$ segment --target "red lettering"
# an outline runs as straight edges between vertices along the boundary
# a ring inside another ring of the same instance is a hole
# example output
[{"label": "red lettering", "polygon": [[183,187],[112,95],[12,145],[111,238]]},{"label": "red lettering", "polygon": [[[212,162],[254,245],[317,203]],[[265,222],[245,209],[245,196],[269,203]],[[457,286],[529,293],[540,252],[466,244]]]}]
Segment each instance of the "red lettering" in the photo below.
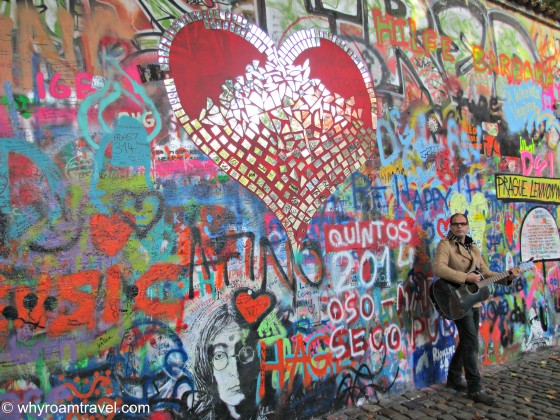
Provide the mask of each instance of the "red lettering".
[{"label": "red lettering", "polygon": [[493,72],[494,73],[499,74],[500,72],[498,61],[494,52],[495,51],[490,50],[487,54],[488,56],[489,68],[489,72]]},{"label": "red lettering", "polygon": [[182,270],[180,265],[169,263],[154,264],[146,273],[144,273],[136,283],[138,290],[138,294],[136,298],[136,308],[144,311],[146,315],[171,319],[177,318],[180,314],[182,310],[182,299],[178,298],[174,300],[168,301],[161,299],[151,299],[147,293],[150,288],[161,282],[170,281],[176,282]]},{"label": "red lettering", "polygon": [[329,302],[328,311],[329,316],[332,322],[338,322],[342,320],[343,318],[344,311],[343,310],[342,304],[338,299],[334,298]]},{"label": "red lettering", "polygon": [[260,377],[259,397],[264,399],[265,391],[265,376],[266,372],[270,371],[272,372],[277,371],[278,373],[277,377],[279,381],[279,388],[283,390],[285,382],[284,368],[285,364],[283,339],[280,339],[275,341],[273,345],[276,353],[276,361],[267,361],[267,349],[266,345],[262,340],[259,344],[261,351],[261,360],[259,377]]},{"label": "red lettering", "polygon": [[514,56],[511,62],[511,63],[513,78],[515,81],[519,82],[523,81],[523,65],[522,61],[518,58]]},{"label": "red lettering", "polygon": [[375,306],[373,298],[369,295],[366,294],[361,296],[360,301],[360,311],[362,316],[364,320],[368,321],[372,319],[374,314],[375,308]]},{"label": "red lettering", "polygon": [[289,389],[290,391],[293,385],[293,380],[296,376],[298,369],[303,372],[303,383],[305,387],[311,385],[311,378],[306,367],[310,364],[311,360],[310,356],[306,353],[306,347],[301,334],[297,334],[295,337],[295,347],[292,355],[286,357],[286,361],[291,364],[290,375],[290,382]]},{"label": "red lettering", "polygon": [[452,42],[453,42],[451,38],[447,36],[442,36],[441,39],[441,44],[442,48],[441,53],[442,58],[444,61],[453,62],[455,61],[455,57],[451,54],[451,48]]},{"label": "red lettering", "polygon": [[393,20],[391,16],[383,18],[382,14],[380,10],[374,9],[372,13],[374,21],[374,26],[376,29],[376,37],[378,46],[383,46],[383,42],[384,38],[389,42],[393,42],[394,36]]},{"label": "red lettering", "polygon": [[349,325],[355,322],[359,317],[355,304],[351,304],[356,301],[356,295],[354,294],[350,294],[346,299],[345,304],[345,308],[348,314],[348,317],[347,322]]},{"label": "red lettering", "polygon": [[53,98],[62,99],[70,97],[71,93],[71,88],[62,82],[59,84],[61,77],[59,73],[55,73],[50,83],[49,88],[49,93]]},{"label": "red lettering", "polygon": [[426,55],[428,55],[432,52],[437,50],[437,45],[436,41],[437,37],[436,33],[431,29],[428,28],[423,32],[422,37],[424,48]]},{"label": "red lettering", "polygon": [[116,265],[108,268],[106,275],[106,283],[102,290],[106,292],[104,310],[101,319],[108,324],[112,324],[116,322],[120,319],[120,303],[121,281],[121,272],[118,266]]},{"label": "red lettering", "polygon": [[478,72],[484,72],[488,70],[488,65],[485,60],[485,53],[484,49],[479,46],[473,44],[472,51],[473,63],[475,71]]},{"label": "red lettering", "polygon": [[363,337],[367,331],[363,328],[359,328],[357,329],[352,329],[350,333],[351,353],[353,357],[362,356],[365,352],[366,343]]},{"label": "red lettering", "polygon": [[499,54],[500,70],[500,74],[508,78],[508,81],[511,81],[512,76],[510,64],[510,59],[507,55],[503,54]]},{"label": "red lettering", "polygon": [[62,276],[58,280],[59,287],[58,302],[58,316],[49,324],[48,333],[53,336],[58,336],[73,330],[78,326],[82,326],[89,329],[93,329],[95,325],[95,318],[93,315],[95,311],[95,298],[93,291],[98,290],[101,274],[98,270],[91,270]]},{"label": "red lettering", "polygon": [[87,72],[82,72],[77,74],[75,79],[76,83],[76,91],[78,99],[83,99],[87,97],[91,93],[96,90],[91,86],[92,82],[92,75]]},{"label": "red lettering", "polygon": [[44,77],[42,73],[38,72],[36,77],[38,94],[40,100],[46,98],[46,94]]},{"label": "red lettering", "polygon": [[400,349],[401,343],[401,334],[399,328],[395,325],[391,325],[387,334],[387,342],[389,349],[393,351],[397,351]]},{"label": "red lettering", "polygon": [[[332,354],[328,351],[322,351],[324,352],[317,353],[313,356],[309,367],[312,373],[319,378],[325,377],[327,373],[329,365],[332,363]],[[311,353],[310,349],[315,348],[315,341],[319,344],[316,345],[317,349],[321,346],[320,341],[326,342],[328,335],[314,335],[310,340],[307,345],[307,349],[308,353]]]},{"label": "red lettering", "polygon": [[371,332],[368,340],[372,349],[376,351],[381,351],[383,348],[385,344],[384,343],[383,331],[381,326],[376,326]]}]

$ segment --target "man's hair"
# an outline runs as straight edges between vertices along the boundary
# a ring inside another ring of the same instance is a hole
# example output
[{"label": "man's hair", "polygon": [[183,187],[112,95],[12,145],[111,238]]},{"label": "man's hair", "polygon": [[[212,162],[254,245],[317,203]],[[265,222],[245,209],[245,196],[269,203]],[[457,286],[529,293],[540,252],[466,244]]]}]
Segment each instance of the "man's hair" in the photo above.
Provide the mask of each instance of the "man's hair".
[{"label": "man's hair", "polygon": [[449,220],[449,223],[452,223],[454,218],[458,216],[463,216],[466,220],[467,224],[469,223],[468,218],[465,214],[461,213],[456,213],[452,215]]}]

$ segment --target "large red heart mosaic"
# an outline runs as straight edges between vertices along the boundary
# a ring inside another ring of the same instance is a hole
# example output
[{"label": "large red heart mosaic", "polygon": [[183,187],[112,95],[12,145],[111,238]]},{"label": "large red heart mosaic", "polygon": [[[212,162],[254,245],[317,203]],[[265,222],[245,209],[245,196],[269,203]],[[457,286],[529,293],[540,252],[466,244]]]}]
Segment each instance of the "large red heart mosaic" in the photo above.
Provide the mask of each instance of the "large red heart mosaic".
[{"label": "large red heart mosaic", "polygon": [[292,243],[297,244],[304,240],[312,216],[344,180],[370,157],[375,139],[377,104],[371,78],[364,63],[342,40],[321,30],[299,31],[291,35],[278,50],[266,33],[240,16],[221,11],[206,11],[186,14],[172,24],[161,39],[159,55],[160,65],[167,74],[165,84],[172,109],[194,143],[226,173],[255,194],[273,211],[285,228]]}]

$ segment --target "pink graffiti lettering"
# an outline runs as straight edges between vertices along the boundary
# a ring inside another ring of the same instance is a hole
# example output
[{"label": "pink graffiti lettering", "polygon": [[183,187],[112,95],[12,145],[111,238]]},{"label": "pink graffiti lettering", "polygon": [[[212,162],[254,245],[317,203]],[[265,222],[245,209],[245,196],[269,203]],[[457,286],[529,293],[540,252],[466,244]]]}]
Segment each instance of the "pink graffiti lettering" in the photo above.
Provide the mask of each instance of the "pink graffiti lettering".
[{"label": "pink graffiti lettering", "polygon": [[541,177],[544,170],[548,167],[549,171],[549,177],[554,179],[554,154],[550,150],[544,160],[539,156],[533,156],[533,154],[527,151],[521,151],[522,174],[526,176],[532,175],[533,171],[536,176]]}]

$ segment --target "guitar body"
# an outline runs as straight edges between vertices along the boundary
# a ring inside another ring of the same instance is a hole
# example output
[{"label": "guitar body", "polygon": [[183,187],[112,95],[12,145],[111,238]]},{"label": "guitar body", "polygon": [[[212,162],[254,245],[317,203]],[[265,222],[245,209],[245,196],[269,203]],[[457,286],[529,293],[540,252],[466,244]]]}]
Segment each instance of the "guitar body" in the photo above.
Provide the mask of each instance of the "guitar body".
[{"label": "guitar body", "polygon": [[[465,316],[472,306],[489,298],[490,294],[489,285],[493,283],[506,278],[512,272],[505,272],[475,283],[466,284],[459,284],[443,279],[439,279],[432,283],[430,287],[429,297],[434,306],[442,317],[452,320],[456,320]],[[522,271],[526,271],[534,268],[533,257],[529,260],[521,263],[518,268]],[[476,269],[468,273],[482,274]]]},{"label": "guitar body", "polygon": [[488,287],[479,288],[476,284],[459,284],[442,279],[438,279],[437,281],[433,282],[430,288],[430,299],[442,317],[452,320],[463,318],[473,305],[488,299],[490,295],[490,291]]}]

